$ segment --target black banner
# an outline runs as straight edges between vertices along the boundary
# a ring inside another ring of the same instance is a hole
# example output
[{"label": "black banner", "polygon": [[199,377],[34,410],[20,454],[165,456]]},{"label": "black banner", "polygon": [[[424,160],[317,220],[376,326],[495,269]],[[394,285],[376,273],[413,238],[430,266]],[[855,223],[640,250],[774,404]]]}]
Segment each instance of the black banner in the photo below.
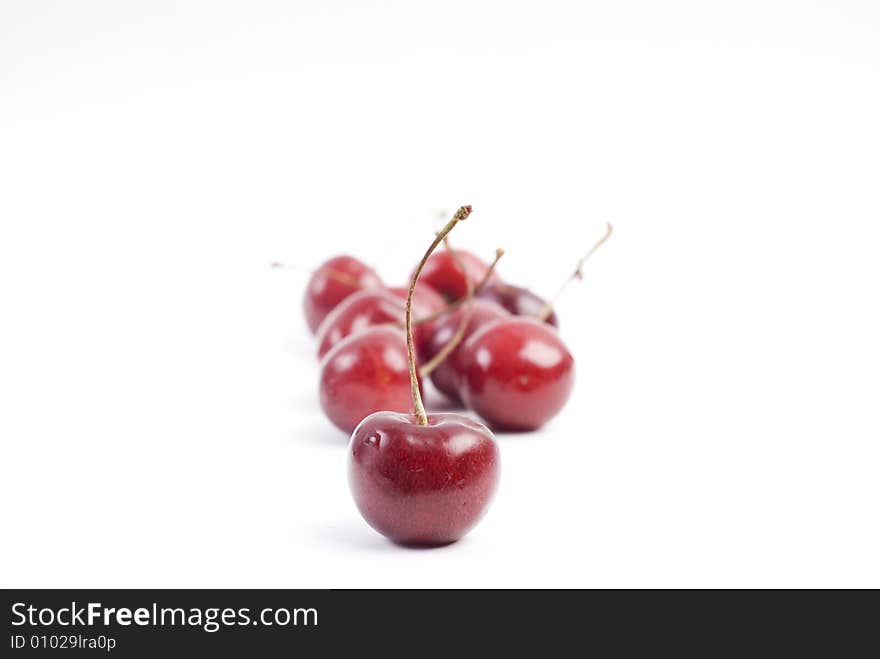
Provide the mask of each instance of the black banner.
[{"label": "black banner", "polygon": [[3,656],[108,656],[125,657],[188,656],[213,652],[236,656],[262,656],[303,651],[321,656],[361,646],[366,656],[410,656],[447,649],[450,655],[471,656],[476,645],[497,649],[512,646],[543,656],[581,654],[594,649],[625,655],[641,651],[698,651],[704,655],[727,649],[751,654],[787,654],[797,647],[851,657],[853,649],[878,646],[876,639],[868,636],[879,610],[875,591],[345,591],[287,590],[3,590],[7,637],[3,641]]}]

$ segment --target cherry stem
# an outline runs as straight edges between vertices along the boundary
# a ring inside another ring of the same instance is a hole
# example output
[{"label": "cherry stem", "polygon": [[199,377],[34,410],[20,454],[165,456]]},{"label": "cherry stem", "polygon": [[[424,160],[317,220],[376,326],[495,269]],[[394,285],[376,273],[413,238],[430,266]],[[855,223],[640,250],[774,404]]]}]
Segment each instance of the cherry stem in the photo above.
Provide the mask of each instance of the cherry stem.
[{"label": "cherry stem", "polygon": [[465,221],[472,211],[472,206],[461,206],[452,218],[437,235],[422,258],[413,275],[406,300],[405,313],[405,324],[407,349],[409,364],[409,371],[414,411],[418,425],[427,426],[428,422],[427,414],[421,396],[416,368],[415,351],[412,327],[412,302],[417,281],[428,259],[435,249],[460,221]]},{"label": "cherry stem", "polygon": [[[358,288],[362,287],[358,279],[346,273],[330,269],[326,269],[321,272],[332,280]],[[271,262],[269,268],[276,269],[282,269],[295,270],[314,274],[318,271],[303,266],[287,264],[282,262]]]},{"label": "cherry stem", "polygon": [[603,235],[579,260],[573,273],[567,278],[554,296],[543,307],[536,317],[541,322],[545,321],[553,312],[554,307],[570,283],[575,280],[583,280],[583,273],[582,269],[585,263],[599,247],[605,243],[612,234],[612,225],[607,223],[606,231]]}]

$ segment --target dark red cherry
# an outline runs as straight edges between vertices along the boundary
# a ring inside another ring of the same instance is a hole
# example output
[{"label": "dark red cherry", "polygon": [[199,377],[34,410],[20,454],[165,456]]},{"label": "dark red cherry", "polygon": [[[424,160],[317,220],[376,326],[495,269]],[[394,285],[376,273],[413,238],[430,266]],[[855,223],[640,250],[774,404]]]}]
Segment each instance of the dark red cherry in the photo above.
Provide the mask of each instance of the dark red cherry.
[{"label": "dark red cherry", "polygon": [[346,298],[324,319],[317,332],[318,356],[322,357],[335,345],[350,335],[358,333],[372,326],[403,322],[405,303],[385,289],[359,291]]},{"label": "dark red cherry", "polygon": [[375,271],[354,257],[348,256],[337,256],[323,263],[312,275],[307,286],[304,299],[304,311],[309,329],[314,333],[327,315],[345,298],[360,290],[381,287],[381,281]]},{"label": "dark red cherry", "polygon": [[[413,414],[395,414],[393,410],[376,413],[363,420],[353,432],[349,449],[349,482],[356,505],[367,522],[376,530],[398,543],[435,545],[456,541],[478,522],[484,513],[496,488],[499,474],[498,449],[491,431],[481,424],[458,414],[427,415],[421,396],[414,351],[412,300],[421,270],[434,249],[455,226],[471,214],[471,206],[462,206],[434,239],[415,271],[409,290],[405,319],[407,346],[407,363]],[[328,354],[328,358],[347,343],[375,330],[369,331],[349,338]]]},{"label": "dark red cherry", "polygon": [[[523,287],[502,283],[488,284],[476,293],[478,298],[490,300],[501,306],[514,315],[536,318],[546,309],[547,301]],[[544,321],[554,327],[558,327],[558,318],[553,310]]]},{"label": "dark red cherry", "polygon": [[538,428],[562,409],[570,395],[574,380],[574,359],[553,328],[533,319],[516,317],[486,325],[471,336],[462,348],[460,393],[465,403],[493,427],[511,430],[532,430]]},{"label": "dark red cherry", "polygon": [[412,409],[411,388],[409,376],[407,350],[403,330],[379,326],[366,329],[341,341],[325,355],[321,363],[320,384],[320,404],[328,417],[337,427],[350,434],[360,421],[374,412],[385,410],[409,413]]},{"label": "dark red cherry", "polygon": [[[430,374],[431,381],[437,389],[452,399],[457,401],[461,399],[458,393],[461,369],[460,358],[464,342],[481,327],[489,323],[510,318],[510,314],[498,305],[486,300],[474,299],[469,303],[470,315],[460,344]],[[434,322],[431,334],[423,341],[420,356],[422,362],[428,362],[444,348],[456,336],[465,312],[465,305]]]},{"label": "dark red cherry", "polygon": [[[429,285],[436,291],[442,294],[450,301],[454,301],[465,296],[468,291],[468,279],[470,279],[472,286],[476,287],[489,270],[489,265],[472,253],[456,249],[454,258],[448,250],[434,252],[427,261],[420,276],[420,283]],[[500,277],[493,270],[488,281],[495,282],[501,282]],[[456,264],[455,258],[459,260],[463,266],[464,271]]]},{"label": "dark red cherry", "polygon": [[427,425],[420,425],[415,415],[380,412],[365,418],[353,433],[349,448],[348,469],[349,483],[356,505],[365,519],[375,530],[396,542],[409,545],[439,545],[453,542],[461,538],[482,518],[496,489],[500,472],[499,451],[493,435],[484,425],[458,414],[433,414],[427,416]]}]

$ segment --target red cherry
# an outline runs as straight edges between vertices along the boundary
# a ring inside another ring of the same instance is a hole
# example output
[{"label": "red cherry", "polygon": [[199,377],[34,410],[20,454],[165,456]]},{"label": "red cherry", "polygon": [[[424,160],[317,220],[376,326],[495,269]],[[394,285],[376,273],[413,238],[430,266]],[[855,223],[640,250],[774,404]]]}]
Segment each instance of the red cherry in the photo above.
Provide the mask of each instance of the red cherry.
[{"label": "red cherry", "polygon": [[[421,282],[430,286],[438,292],[442,294],[450,301],[454,301],[463,297],[468,294],[468,278],[475,288],[489,270],[490,266],[477,256],[469,252],[456,249],[454,257],[448,250],[433,253],[426,263],[420,278]],[[490,275],[489,282],[501,282],[500,277],[493,271]],[[464,271],[456,264],[456,259],[461,263]]]},{"label": "red cherry", "polygon": [[512,430],[532,430],[538,428],[561,410],[570,395],[574,380],[574,359],[553,328],[534,319],[514,318],[485,326],[475,333],[464,345],[460,360],[463,365],[460,392],[465,403],[491,425],[498,428]]},{"label": "red cherry", "polygon": [[350,335],[358,333],[372,326],[401,322],[404,316],[404,304],[398,297],[383,289],[358,291],[344,300],[326,317],[319,327],[317,335],[319,357],[323,357],[331,348]]},{"label": "red cherry", "polygon": [[303,304],[307,323],[313,334],[324,319],[343,299],[362,289],[376,288],[381,286],[381,281],[375,271],[354,257],[348,256],[337,256],[327,261],[314,271],[308,283]]},{"label": "red cherry", "polygon": [[458,540],[482,517],[496,488],[499,475],[498,449],[491,431],[481,424],[458,414],[427,415],[421,396],[415,361],[412,315],[412,300],[419,274],[432,252],[458,222],[467,218],[471,211],[470,206],[463,206],[439,233],[416,268],[408,293],[407,313],[405,317],[409,379],[414,414],[377,413],[366,418],[353,432],[349,450],[349,482],[357,507],[371,526],[394,541],[409,544],[443,544]]},{"label": "red cherry", "polygon": [[[464,342],[480,328],[489,323],[510,318],[510,314],[498,305],[486,300],[474,299],[469,303],[470,313],[460,344],[430,373],[431,380],[437,389],[454,400],[460,401],[458,390],[462,367],[460,359]],[[419,354],[422,362],[428,362],[436,355],[451,341],[458,331],[466,308],[463,306],[435,322],[431,333],[423,342],[423,346]]]},{"label": "red cherry", "polygon": [[[373,326],[400,323],[405,314],[405,301],[400,299],[391,289],[378,289],[358,292],[343,300],[324,320],[317,331],[318,357],[322,357],[334,346],[346,337]],[[433,332],[433,321],[428,321],[414,326],[414,337],[419,355],[427,339]],[[416,317],[426,317],[437,311],[432,302],[424,303],[428,298],[423,298],[423,304],[417,305],[415,299],[413,312]],[[446,303],[441,296],[442,309],[446,307]]]},{"label": "red cherry", "polygon": [[367,416],[381,410],[408,412],[412,410],[411,389],[408,367],[406,342],[402,330],[386,327],[372,327],[343,340],[327,353],[321,363],[320,385],[319,389],[321,406],[328,417],[334,424],[348,434]]},{"label": "red cherry", "polygon": [[418,424],[415,415],[380,412],[365,418],[353,433],[349,449],[348,473],[351,490],[358,509],[370,526],[395,542],[412,545],[435,545],[453,542],[465,535],[483,516],[496,489],[500,472],[499,451],[493,435],[484,425],[458,414],[432,414],[427,417],[427,425]]},{"label": "red cherry", "polygon": [[[548,302],[524,287],[501,283],[487,285],[477,292],[477,297],[492,301],[504,308],[513,315],[537,318],[547,306]],[[555,311],[551,311],[543,321],[558,328],[558,321]]]}]

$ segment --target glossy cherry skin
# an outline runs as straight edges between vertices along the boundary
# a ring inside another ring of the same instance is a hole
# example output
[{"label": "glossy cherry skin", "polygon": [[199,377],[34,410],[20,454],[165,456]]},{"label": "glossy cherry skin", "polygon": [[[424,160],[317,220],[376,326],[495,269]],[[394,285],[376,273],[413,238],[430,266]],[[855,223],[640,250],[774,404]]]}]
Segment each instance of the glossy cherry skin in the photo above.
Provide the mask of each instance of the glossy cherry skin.
[{"label": "glossy cherry skin", "polygon": [[[426,284],[443,295],[450,301],[454,301],[465,296],[468,290],[468,278],[474,287],[482,280],[489,268],[488,264],[472,253],[461,250],[456,250],[456,255],[465,270],[460,269],[448,250],[433,252],[429,258],[420,276],[419,282]],[[493,270],[489,281],[501,283],[501,278]]]},{"label": "glossy cherry skin", "polygon": [[414,415],[380,412],[365,418],[353,433],[349,447],[348,470],[350,488],[357,507],[370,526],[393,541],[407,545],[439,545],[451,543],[463,537],[483,516],[496,490],[500,473],[500,457],[495,437],[485,426],[462,415],[446,413],[429,415],[427,426],[418,425]]},{"label": "glossy cherry skin", "polygon": [[383,410],[402,412],[412,412],[412,403],[405,338],[402,330],[385,327],[372,327],[341,341],[325,355],[321,363],[319,391],[322,409],[334,424],[349,435],[367,415]]},{"label": "glossy cherry skin", "polygon": [[360,290],[381,287],[381,281],[376,272],[354,257],[348,256],[337,256],[323,263],[312,275],[307,285],[303,304],[306,320],[310,330],[314,333],[327,315],[345,298]]},{"label": "glossy cherry skin", "polygon": [[[460,401],[459,388],[462,370],[461,357],[463,347],[467,339],[483,326],[492,322],[509,319],[511,315],[497,304],[486,300],[475,299],[470,302],[470,314],[462,341],[430,374],[431,381],[437,389],[455,401]],[[420,356],[422,362],[427,362],[440,352],[453,338],[457,332],[466,308],[462,306],[446,316],[436,321],[429,337],[424,341]]]},{"label": "glossy cherry skin", "polygon": [[460,359],[462,366],[460,392],[465,403],[493,427],[508,430],[532,430],[538,428],[559,412],[569,398],[574,382],[574,359],[554,329],[548,325],[532,319],[515,317],[509,320],[497,322],[485,326],[472,335],[465,344]]},{"label": "glossy cherry skin", "polygon": [[346,298],[324,319],[317,332],[318,356],[323,357],[331,348],[350,335],[358,333],[372,326],[402,322],[404,318],[405,304],[398,297],[383,289],[359,291]]},{"label": "glossy cherry skin", "polygon": [[[489,284],[477,292],[477,297],[483,299],[490,300],[501,306],[513,315],[531,317],[537,317],[545,307],[548,302],[526,288],[504,283],[495,284]],[[553,326],[558,328],[558,319],[554,310],[544,321]]]}]

